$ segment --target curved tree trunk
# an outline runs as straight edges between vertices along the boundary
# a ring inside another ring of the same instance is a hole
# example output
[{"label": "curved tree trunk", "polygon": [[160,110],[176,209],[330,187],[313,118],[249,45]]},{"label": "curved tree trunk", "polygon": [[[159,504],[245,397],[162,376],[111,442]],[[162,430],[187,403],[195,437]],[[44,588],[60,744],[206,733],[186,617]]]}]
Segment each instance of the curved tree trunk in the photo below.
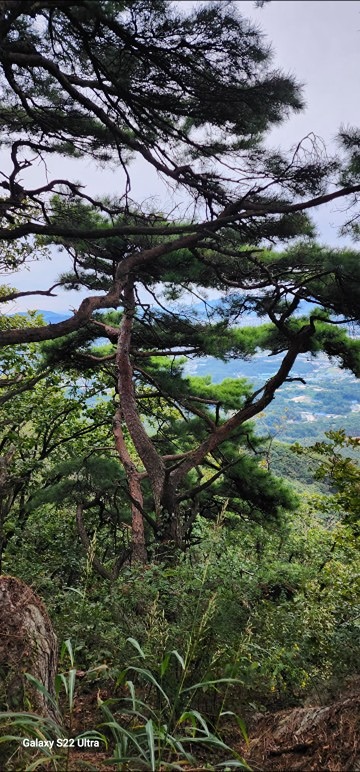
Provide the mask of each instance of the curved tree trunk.
[{"label": "curved tree trunk", "polygon": [[[165,465],[162,458],[158,453],[153,443],[147,434],[140,418],[137,406],[134,388],[133,369],[130,359],[130,354],[133,319],[135,311],[135,300],[133,280],[129,278],[124,290],[125,309],[120,326],[116,358],[116,366],[121,407],[121,412],[133,443],[149,477],[153,495],[155,512],[158,518],[161,508],[161,502],[165,477]],[[137,493],[135,498],[139,498]]]},{"label": "curved tree trunk", "polygon": [[113,431],[117,450],[121,461],[124,467],[128,481],[129,491],[131,497],[132,527],[132,561],[137,563],[144,564],[147,562],[147,552],[145,539],[144,524],[142,512],[143,508],[143,498],[141,486],[141,478],[126,446],[121,425],[122,419],[120,407],[116,411],[113,422]]},{"label": "curved tree trunk", "polygon": [[25,678],[25,673],[29,673],[37,679],[53,697],[54,693],[54,682],[56,671],[58,646],[51,622],[43,603],[25,583],[15,577],[0,575],[0,699],[5,703],[3,707],[12,710],[22,710],[30,704],[32,711],[58,721],[55,709],[47,698]]}]

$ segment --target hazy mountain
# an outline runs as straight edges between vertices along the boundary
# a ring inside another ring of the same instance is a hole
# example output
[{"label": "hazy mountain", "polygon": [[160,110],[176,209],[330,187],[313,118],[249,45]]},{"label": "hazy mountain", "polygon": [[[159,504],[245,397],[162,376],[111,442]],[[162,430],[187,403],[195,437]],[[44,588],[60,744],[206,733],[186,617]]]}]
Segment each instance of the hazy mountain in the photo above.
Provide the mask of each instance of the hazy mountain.
[{"label": "hazy mountain", "polygon": [[[52,324],[58,323],[65,320],[71,316],[71,311],[61,313],[57,313],[50,311],[41,309],[37,312],[42,315],[47,323]],[[28,312],[21,312],[17,315],[22,316],[26,316]]]}]

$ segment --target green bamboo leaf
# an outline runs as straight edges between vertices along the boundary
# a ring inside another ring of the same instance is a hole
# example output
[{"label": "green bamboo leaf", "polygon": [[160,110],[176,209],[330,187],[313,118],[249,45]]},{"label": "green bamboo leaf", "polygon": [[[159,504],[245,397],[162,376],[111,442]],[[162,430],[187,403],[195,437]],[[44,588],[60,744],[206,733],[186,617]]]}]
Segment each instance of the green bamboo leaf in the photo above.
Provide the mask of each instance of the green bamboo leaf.
[{"label": "green bamboo leaf", "polygon": [[155,744],[154,729],[154,725],[152,719],[149,719],[145,725],[145,729],[148,741],[148,745],[150,756],[151,772],[156,772],[155,757]]},{"label": "green bamboo leaf", "polygon": [[247,731],[245,722],[242,718],[232,711],[225,711],[220,713],[220,717],[225,716],[232,716],[235,720],[247,744],[249,744],[249,739]]},{"label": "green bamboo leaf", "polygon": [[66,652],[67,652],[69,657],[71,666],[74,667],[74,654],[72,646],[71,641],[72,640],[68,639],[67,640],[63,642],[61,649],[60,658],[62,659],[65,653]]},{"label": "green bamboo leaf", "polygon": [[205,734],[205,736],[200,736],[196,735],[195,737],[185,737],[181,739],[181,743],[186,743],[190,742],[194,744],[208,745],[213,746],[226,751],[232,753],[231,748],[227,745],[219,738],[214,735],[210,734]]},{"label": "green bamboo leaf", "polygon": [[76,678],[76,670],[77,669],[73,668],[69,671],[68,675],[69,695],[69,706],[70,712],[72,712],[74,704],[74,697]]},{"label": "green bamboo leaf", "polygon": [[35,714],[30,712],[8,711],[2,711],[4,712],[0,712],[0,720],[4,718],[9,718],[13,719],[20,718],[24,718],[34,720],[38,722],[39,721],[39,717]]},{"label": "green bamboo leaf", "polygon": [[50,737],[55,736],[62,737],[62,729],[56,722],[51,719],[31,714],[12,712],[0,714],[0,722],[4,720],[9,727],[19,727],[26,731],[26,733],[41,739],[47,739]]},{"label": "green bamboo leaf", "polygon": [[170,660],[171,653],[169,652],[168,652],[163,659],[160,665],[160,673],[161,677],[163,677],[167,671]]},{"label": "green bamboo leaf", "polygon": [[127,673],[128,668],[126,668],[120,672],[117,677],[116,683],[116,687],[117,686],[124,684]]},{"label": "green bamboo leaf", "polygon": [[[157,720],[158,717],[157,712],[146,703],[140,700],[136,696],[136,703],[134,708],[133,706],[131,698],[124,698],[121,702],[121,714],[125,715],[138,717],[145,721],[148,720],[149,716]],[[124,707],[124,703],[128,703],[127,702],[131,703],[131,708]],[[144,715],[140,712],[139,708],[144,708]]]},{"label": "green bamboo leaf", "polygon": [[196,725],[196,721],[201,725],[203,729],[207,736],[210,736],[210,732],[206,722],[205,720],[198,711],[194,710],[190,710],[189,712],[188,710],[189,717],[191,714],[194,718],[195,722],[195,727]]},{"label": "green bamboo leaf", "polygon": [[128,687],[130,692],[132,705],[134,712],[136,709],[136,697],[135,688],[133,682],[129,680],[130,681],[126,681],[125,685]]},{"label": "green bamboo leaf", "polygon": [[180,717],[177,722],[177,724],[180,724],[187,720],[191,723],[193,727],[196,727],[196,720],[193,711],[185,711]]},{"label": "green bamboo leaf", "polygon": [[58,681],[60,685],[61,683],[64,687],[66,696],[68,696],[68,681],[64,674],[63,673],[56,675],[56,682],[58,678]]},{"label": "green bamboo leaf", "polygon": [[25,678],[36,687],[37,690],[45,696],[48,701],[52,704],[56,711],[58,711],[58,706],[55,700],[41,682],[29,673],[25,673]]},{"label": "green bamboo leaf", "polygon": [[178,661],[181,667],[184,672],[186,667],[184,660],[177,650],[173,650],[166,653],[166,654],[160,665],[160,675],[163,676],[166,672],[168,668],[171,658],[173,655]]},{"label": "green bamboo leaf", "polygon": [[110,728],[115,729],[117,734],[123,735],[125,737],[135,746],[139,753],[141,757],[147,760],[146,754],[142,747],[138,741],[136,733],[133,731],[128,730],[123,727],[114,720],[112,721],[106,722],[100,726],[107,726]]},{"label": "green bamboo leaf", "polygon": [[0,744],[7,742],[10,742],[15,741],[19,743],[20,744],[24,738],[23,736],[9,735],[3,735],[1,736],[0,737]]},{"label": "green bamboo leaf", "polygon": [[131,666],[127,669],[138,673],[143,676],[146,680],[151,682],[162,695],[169,706],[170,700],[164,691],[161,686],[150,671],[145,669]]},{"label": "green bamboo leaf", "polygon": [[137,650],[141,657],[141,658],[145,660],[146,658],[144,653],[140,645],[137,640],[131,637],[129,637],[125,640],[128,642]]},{"label": "green bamboo leaf", "polygon": [[87,738],[95,740],[99,740],[100,742],[104,743],[105,747],[108,748],[108,740],[104,734],[99,732],[96,730],[88,730],[76,736],[76,738],[75,742],[79,739],[83,738]]},{"label": "green bamboo leaf", "polygon": [[173,650],[169,653],[172,655],[177,659],[181,666],[183,671],[185,671],[186,667],[185,662],[183,658],[177,650]]},{"label": "green bamboo leaf", "polygon": [[181,690],[181,693],[185,693],[193,690],[210,686],[216,687],[219,684],[242,684],[241,680],[234,678],[219,678],[221,679],[210,680],[197,683],[191,686]]},{"label": "green bamboo leaf", "polygon": [[172,749],[174,751],[181,755],[188,763],[195,765],[196,761],[195,757],[183,747],[182,740],[184,738],[175,738],[168,734],[166,740],[167,738],[167,743]]}]

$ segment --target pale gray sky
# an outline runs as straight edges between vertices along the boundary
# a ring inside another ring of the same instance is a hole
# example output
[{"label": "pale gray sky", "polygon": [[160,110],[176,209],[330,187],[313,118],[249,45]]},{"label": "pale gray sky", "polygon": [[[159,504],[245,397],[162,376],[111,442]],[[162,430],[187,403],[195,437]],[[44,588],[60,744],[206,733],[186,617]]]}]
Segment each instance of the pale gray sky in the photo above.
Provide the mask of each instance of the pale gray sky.
[{"label": "pale gray sky", "polygon": [[[322,137],[330,151],[340,124],[360,126],[360,105],[357,91],[360,69],[360,0],[274,0],[260,9],[256,9],[252,0],[236,0],[241,13],[253,19],[263,31],[273,48],[275,65],[296,77],[304,86],[306,108],[301,114],[293,116],[281,127],[273,131],[269,139],[270,144],[285,149],[298,143],[303,137],[312,132]],[[64,159],[52,160],[54,165],[50,170],[51,176],[67,177],[87,183],[90,193],[122,194],[123,181],[119,171],[98,170],[88,161],[76,162]],[[33,263],[30,270],[9,278],[12,284],[23,290],[33,287],[44,290],[54,282],[59,271],[67,269],[63,255],[51,262]],[[157,200],[160,208],[164,193],[161,185],[154,171],[137,161],[132,170],[132,197],[136,200]],[[39,308],[60,311],[79,306],[80,293],[59,293],[57,298],[24,298],[13,305],[12,311]],[[320,241],[335,246],[338,242],[337,227],[341,219],[339,212],[341,205],[335,204],[316,215]],[[3,153],[1,168],[6,169],[6,160]],[[191,5],[191,0],[183,0],[183,4]]]}]

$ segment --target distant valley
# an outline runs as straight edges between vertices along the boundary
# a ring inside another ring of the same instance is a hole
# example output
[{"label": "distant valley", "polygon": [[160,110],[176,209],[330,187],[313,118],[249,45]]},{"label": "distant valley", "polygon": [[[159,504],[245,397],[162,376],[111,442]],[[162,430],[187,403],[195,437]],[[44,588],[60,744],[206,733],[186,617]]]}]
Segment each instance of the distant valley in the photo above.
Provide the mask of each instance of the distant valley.
[{"label": "distant valley", "polygon": [[[292,372],[292,377],[301,377],[306,381],[306,385],[299,382],[286,383],[279,391],[272,403],[257,420],[258,432],[269,432],[283,442],[312,441],[330,429],[344,428],[351,435],[360,436],[360,398],[359,381],[351,374],[332,363],[323,354],[315,358],[306,355],[300,355]],[[276,372],[281,360],[281,355],[271,356],[262,353],[256,355],[250,362],[238,359],[225,363],[211,357],[189,361],[185,368],[187,373],[200,376],[211,375],[213,381],[217,383],[226,378],[247,378],[257,389]]]},{"label": "distant valley", "polygon": [[[344,428],[351,435],[360,437],[360,396],[359,381],[350,373],[337,367],[335,362],[331,362],[323,354],[315,358],[304,354],[298,358],[291,377],[302,377],[306,382],[306,386],[299,382],[285,384],[266,411],[256,420],[258,431],[275,435],[281,442],[312,442],[330,429]],[[258,353],[250,362],[239,359],[224,362],[213,357],[209,357],[189,359],[184,371],[190,375],[204,376],[209,375],[216,384],[227,378],[245,378],[252,382],[257,389],[277,370],[282,355],[270,356],[265,353]],[[56,323],[68,318],[69,314],[40,310],[48,323]]]}]

